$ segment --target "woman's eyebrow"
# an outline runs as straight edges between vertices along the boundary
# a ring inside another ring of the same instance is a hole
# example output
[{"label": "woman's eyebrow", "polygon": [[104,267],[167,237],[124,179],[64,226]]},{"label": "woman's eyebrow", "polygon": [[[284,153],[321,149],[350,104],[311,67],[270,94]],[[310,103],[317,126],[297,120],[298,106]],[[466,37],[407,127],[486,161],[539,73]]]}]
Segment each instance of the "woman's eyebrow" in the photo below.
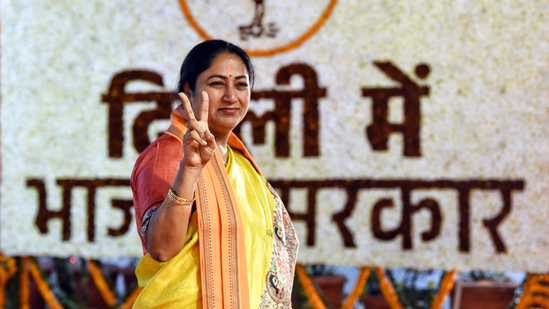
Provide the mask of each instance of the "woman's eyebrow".
[{"label": "woman's eyebrow", "polygon": [[[227,76],[221,75],[213,75],[209,77],[208,77],[207,81],[208,80],[212,78],[218,78],[227,79]],[[247,78],[246,77],[246,75],[242,75],[240,76],[236,76],[235,79]]]},{"label": "woman's eyebrow", "polygon": [[208,78],[207,80],[214,78],[218,78],[227,79],[227,77],[222,75],[213,75],[209,77]]}]

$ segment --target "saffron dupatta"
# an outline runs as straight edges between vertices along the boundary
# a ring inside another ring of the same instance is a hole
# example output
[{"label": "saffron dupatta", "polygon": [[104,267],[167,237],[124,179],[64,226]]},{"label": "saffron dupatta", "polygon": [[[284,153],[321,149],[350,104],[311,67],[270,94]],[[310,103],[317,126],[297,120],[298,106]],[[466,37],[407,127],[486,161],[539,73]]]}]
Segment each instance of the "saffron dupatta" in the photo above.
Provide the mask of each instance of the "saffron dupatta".
[{"label": "saffron dupatta", "polygon": [[[245,238],[243,224],[239,208],[220,154],[217,148],[213,157],[203,170],[198,182],[197,188],[195,193],[197,197],[198,234],[200,253],[200,272],[203,308],[213,308],[250,309],[250,302],[246,257]],[[182,143],[183,136],[186,132],[186,122],[182,115],[185,108],[181,105],[171,113],[171,125],[165,133],[177,139]],[[259,174],[260,172],[248,151],[240,140],[235,134],[231,133],[228,142],[229,146],[240,151],[252,164]]]}]

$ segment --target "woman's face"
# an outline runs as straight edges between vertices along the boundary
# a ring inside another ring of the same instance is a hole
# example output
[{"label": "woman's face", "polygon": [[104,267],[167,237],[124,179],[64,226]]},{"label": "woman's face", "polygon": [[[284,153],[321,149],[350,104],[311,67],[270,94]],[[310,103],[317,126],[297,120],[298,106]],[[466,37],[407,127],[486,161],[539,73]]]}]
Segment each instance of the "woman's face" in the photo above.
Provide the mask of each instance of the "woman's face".
[{"label": "woman's face", "polygon": [[209,102],[208,124],[210,131],[216,136],[222,136],[230,133],[242,120],[246,115],[249,105],[251,93],[248,71],[242,60],[238,55],[227,53],[220,53],[213,61],[210,67],[197,76],[195,91],[191,92],[187,84],[185,88],[186,93],[190,98],[195,115],[199,116],[202,103],[202,91],[208,92]]}]

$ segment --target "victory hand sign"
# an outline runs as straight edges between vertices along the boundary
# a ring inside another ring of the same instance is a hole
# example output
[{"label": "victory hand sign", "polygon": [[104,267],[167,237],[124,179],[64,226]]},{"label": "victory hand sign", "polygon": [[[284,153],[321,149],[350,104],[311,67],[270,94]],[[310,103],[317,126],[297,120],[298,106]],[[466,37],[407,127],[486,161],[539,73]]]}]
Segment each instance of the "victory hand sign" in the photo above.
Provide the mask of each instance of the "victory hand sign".
[{"label": "victory hand sign", "polygon": [[208,163],[215,153],[216,145],[215,139],[208,126],[208,120],[209,100],[207,92],[203,90],[202,95],[203,100],[200,109],[199,117],[197,119],[195,116],[190,102],[185,94],[181,92],[179,95],[183,102],[186,115],[183,116],[187,122],[187,131],[183,138],[184,156],[182,163],[185,166],[189,168],[202,168]]}]

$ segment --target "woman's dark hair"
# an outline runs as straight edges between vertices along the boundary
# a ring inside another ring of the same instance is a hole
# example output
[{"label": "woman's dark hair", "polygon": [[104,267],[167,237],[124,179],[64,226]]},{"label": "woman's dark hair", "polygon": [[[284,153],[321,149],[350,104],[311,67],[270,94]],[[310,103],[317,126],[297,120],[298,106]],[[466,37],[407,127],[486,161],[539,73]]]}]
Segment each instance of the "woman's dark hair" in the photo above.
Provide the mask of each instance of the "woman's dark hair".
[{"label": "woman's dark hair", "polygon": [[178,92],[184,92],[184,83],[188,82],[191,91],[195,92],[196,80],[199,75],[210,67],[214,59],[221,53],[227,53],[234,54],[240,57],[245,65],[249,75],[251,85],[253,88],[254,76],[254,69],[250,57],[239,47],[229,42],[221,40],[208,40],[196,45],[188,54],[182,64],[179,77],[178,88]]}]

